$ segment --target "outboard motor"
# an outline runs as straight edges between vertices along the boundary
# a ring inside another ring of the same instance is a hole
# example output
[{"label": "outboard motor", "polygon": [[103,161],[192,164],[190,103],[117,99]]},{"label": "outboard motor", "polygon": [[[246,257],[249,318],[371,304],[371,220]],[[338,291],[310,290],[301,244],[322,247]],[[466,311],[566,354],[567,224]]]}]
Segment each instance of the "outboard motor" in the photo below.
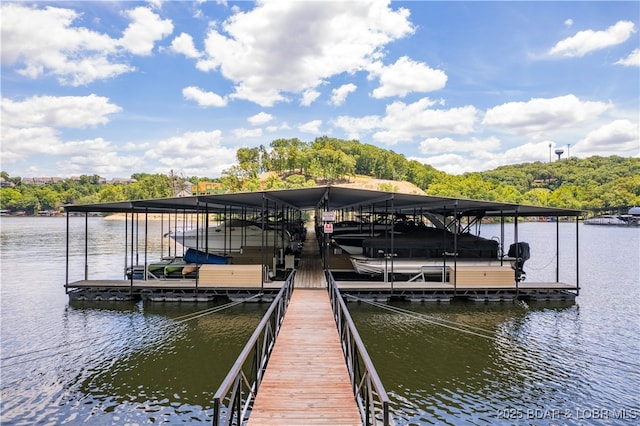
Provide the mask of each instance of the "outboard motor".
[{"label": "outboard motor", "polygon": [[526,274],[523,269],[525,263],[530,257],[530,248],[528,243],[524,242],[516,242],[518,243],[511,244],[508,252],[508,256],[516,259],[510,263],[512,263],[511,267],[515,270],[515,277],[517,282],[524,281],[526,278]]}]

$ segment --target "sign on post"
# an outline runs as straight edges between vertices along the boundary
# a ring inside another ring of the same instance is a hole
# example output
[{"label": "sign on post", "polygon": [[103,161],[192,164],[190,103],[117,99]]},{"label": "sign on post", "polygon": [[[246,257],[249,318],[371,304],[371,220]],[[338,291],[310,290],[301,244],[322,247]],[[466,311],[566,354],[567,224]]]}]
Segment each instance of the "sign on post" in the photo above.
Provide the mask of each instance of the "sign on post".
[{"label": "sign on post", "polygon": [[333,223],[325,223],[324,226],[324,232],[325,234],[329,234],[333,233]]},{"label": "sign on post", "polygon": [[335,211],[323,211],[322,214],[322,221],[325,222],[334,222],[336,218],[336,214]]}]

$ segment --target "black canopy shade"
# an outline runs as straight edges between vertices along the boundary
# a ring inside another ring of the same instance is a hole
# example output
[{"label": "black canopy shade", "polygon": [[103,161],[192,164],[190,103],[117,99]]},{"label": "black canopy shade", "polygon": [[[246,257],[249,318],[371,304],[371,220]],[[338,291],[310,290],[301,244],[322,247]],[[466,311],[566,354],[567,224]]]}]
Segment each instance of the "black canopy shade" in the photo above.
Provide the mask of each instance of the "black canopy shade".
[{"label": "black canopy shade", "polygon": [[320,186],[309,188],[276,190],[168,198],[65,206],[66,212],[90,212],[107,213],[130,212],[165,213],[184,212],[219,212],[246,209],[262,210],[266,204],[271,208],[275,205],[306,211],[321,208],[325,210],[339,210],[363,207],[373,212],[392,211],[402,213],[410,213],[419,209],[426,212],[446,215],[481,216],[581,216],[583,212],[578,210],[454,198],[368,190],[337,186]]}]

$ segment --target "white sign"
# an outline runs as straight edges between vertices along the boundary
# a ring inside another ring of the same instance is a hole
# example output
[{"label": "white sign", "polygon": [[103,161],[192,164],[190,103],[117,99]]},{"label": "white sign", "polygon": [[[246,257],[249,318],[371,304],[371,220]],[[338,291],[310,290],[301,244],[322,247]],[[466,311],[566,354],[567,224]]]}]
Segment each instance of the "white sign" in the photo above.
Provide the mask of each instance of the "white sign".
[{"label": "white sign", "polygon": [[332,222],[336,220],[336,212],[334,211],[323,211],[322,214],[322,221],[325,222]]},{"label": "white sign", "polygon": [[329,234],[333,233],[333,224],[331,223],[328,223],[324,224],[324,232],[325,234]]}]

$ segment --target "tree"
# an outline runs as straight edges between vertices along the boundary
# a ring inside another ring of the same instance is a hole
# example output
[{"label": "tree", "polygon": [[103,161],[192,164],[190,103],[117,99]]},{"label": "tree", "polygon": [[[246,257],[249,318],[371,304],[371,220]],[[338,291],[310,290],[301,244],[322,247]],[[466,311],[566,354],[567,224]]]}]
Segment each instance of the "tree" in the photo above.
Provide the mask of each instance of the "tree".
[{"label": "tree", "polygon": [[5,187],[0,189],[0,209],[7,210],[11,210],[15,209],[15,206],[18,205],[23,197],[23,194],[18,190],[13,188]]}]

